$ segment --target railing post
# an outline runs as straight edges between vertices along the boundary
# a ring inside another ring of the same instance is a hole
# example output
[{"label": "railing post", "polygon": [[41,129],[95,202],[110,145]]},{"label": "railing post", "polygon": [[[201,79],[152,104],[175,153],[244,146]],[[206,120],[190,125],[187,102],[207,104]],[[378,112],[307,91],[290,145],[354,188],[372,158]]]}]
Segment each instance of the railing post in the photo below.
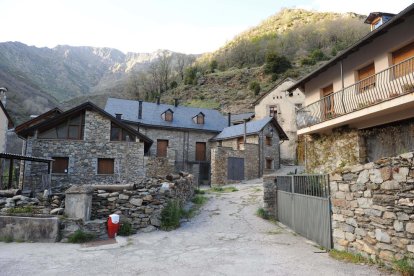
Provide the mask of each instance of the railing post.
[{"label": "railing post", "polygon": [[294,193],[295,192],[294,189],[294,176],[291,176],[291,192]]},{"label": "railing post", "polygon": [[344,114],[346,114],[346,111],[344,101],[344,89],[342,89],[341,102],[342,102],[343,110]]}]

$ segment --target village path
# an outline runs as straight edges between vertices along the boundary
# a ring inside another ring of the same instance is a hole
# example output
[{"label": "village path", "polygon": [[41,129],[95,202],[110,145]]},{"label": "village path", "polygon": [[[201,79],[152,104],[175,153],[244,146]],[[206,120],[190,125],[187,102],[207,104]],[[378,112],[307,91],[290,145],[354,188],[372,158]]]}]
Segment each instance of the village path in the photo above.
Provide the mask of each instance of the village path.
[{"label": "village path", "polygon": [[221,194],[208,194],[209,200],[196,217],[183,224],[181,228],[171,232],[155,231],[148,233],[140,233],[128,238],[128,242],[122,247],[108,249],[103,247],[84,248],[79,245],[57,243],[53,244],[37,243],[0,243],[0,275],[166,275],[360,275],[382,275],[380,271],[371,266],[347,264],[335,260],[303,238],[255,215],[256,210],[262,205],[263,188],[259,180],[245,184],[235,185],[240,191]]}]

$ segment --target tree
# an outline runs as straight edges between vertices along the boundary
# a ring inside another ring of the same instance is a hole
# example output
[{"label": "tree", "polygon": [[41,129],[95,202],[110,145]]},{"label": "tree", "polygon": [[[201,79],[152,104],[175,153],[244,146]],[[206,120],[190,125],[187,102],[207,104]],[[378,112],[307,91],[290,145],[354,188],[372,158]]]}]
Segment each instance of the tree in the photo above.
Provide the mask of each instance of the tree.
[{"label": "tree", "polygon": [[170,88],[173,89],[177,87],[178,85],[176,81],[175,80],[170,83]]},{"label": "tree", "polygon": [[131,72],[128,78],[127,83],[127,92],[132,95],[135,99],[141,99],[140,86],[140,81],[138,73],[134,72]]},{"label": "tree", "polygon": [[265,73],[269,74],[276,73],[274,74],[279,74],[284,72],[289,69],[293,67],[290,61],[284,56],[280,56],[273,52],[269,52],[266,57],[266,61],[264,69]]},{"label": "tree", "polygon": [[210,65],[209,63],[209,68],[211,72],[214,72],[216,68],[217,69],[218,68],[218,64],[217,60],[211,60]]},{"label": "tree", "polygon": [[196,84],[197,78],[197,74],[198,70],[197,67],[193,66],[189,67],[187,67],[185,71],[185,75],[184,82],[186,84]]},{"label": "tree", "polygon": [[249,84],[249,89],[254,92],[255,95],[257,96],[259,93],[261,89],[260,84],[258,82],[254,81]]},{"label": "tree", "polygon": [[158,66],[159,74],[161,85],[160,93],[164,92],[164,91],[168,90],[168,84],[171,72],[171,65],[172,57],[171,53],[166,50],[162,51],[158,61]]}]

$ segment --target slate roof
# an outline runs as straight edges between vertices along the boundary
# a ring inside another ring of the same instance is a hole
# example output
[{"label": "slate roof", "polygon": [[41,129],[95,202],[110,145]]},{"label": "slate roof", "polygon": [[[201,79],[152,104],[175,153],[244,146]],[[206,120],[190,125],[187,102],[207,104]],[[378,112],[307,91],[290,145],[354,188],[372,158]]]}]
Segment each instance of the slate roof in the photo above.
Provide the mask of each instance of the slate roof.
[{"label": "slate roof", "polygon": [[[286,134],[277,122],[273,117],[266,117],[260,120],[252,121],[246,123],[246,135],[250,135],[258,133],[266,127],[269,123],[273,123],[277,130],[279,135],[280,139],[285,140],[289,140]],[[223,131],[213,138],[212,140],[224,140],[239,137],[244,135],[244,124],[236,125],[224,128]]]},{"label": "slate roof", "polygon": [[248,113],[235,114],[231,114],[231,121],[232,123],[243,122],[245,120],[252,120],[250,119],[254,118],[255,114],[254,112],[246,112]]},{"label": "slate roof", "polygon": [[[114,116],[118,113],[122,115],[122,120],[125,122],[135,123],[139,125],[168,128],[191,129],[213,132],[221,132],[227,125],[227,119],[217,110],[180,106],[153,103],[149,102],[142,102],[142,119],[138,119],[139,101],[111,98],[109,97],[104,110]],[[173,121],[164,121],[160,115],[169,109],[173,111]],[[199,114],[201,111],[205,116],[205,124],[198,124],[193,121],[193,117]]]}]

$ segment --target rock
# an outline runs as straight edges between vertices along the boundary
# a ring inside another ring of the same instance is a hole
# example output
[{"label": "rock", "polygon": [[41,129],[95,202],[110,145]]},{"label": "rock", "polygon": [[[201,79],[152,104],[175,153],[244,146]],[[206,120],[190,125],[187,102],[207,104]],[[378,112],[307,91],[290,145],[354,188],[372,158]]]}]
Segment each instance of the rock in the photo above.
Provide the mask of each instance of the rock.
[{"label": "rock", "polygon": [[383,181],[380,170],[376,169],[372,169],[371,171],[370,169],[370,174],[369,178],[371,182],[379,184],[381,184]]},{"label": "rock", "polygon": [[348,241],[352,242],[356,239],[354,234],[347,232],[345,234],[346,241],[347,239]]},{"label": "rock", "polygon": [[366,236],[366,233],[364,229],[360,228],[356,228],[355,230],[355,234],[360,236],[362,237]]},{"label": "rock", "polygon": [[26,203],[29,199],[28,197],[21,195],[15,195],[17,196],[13,196],[12,199],[15,201],[21,200],[22,201],[26,201]]},{"label": "rock", "polygon": [[49,194],[49,190],[44,190],[43,194],[43,198],[45,199],[49,197],[50,193]]},{"label": "rock", "polygon": [[364,198],[359,198],[357,199],[358,205],[361,208],[370,208],[372,205],[372,201],[373,203],[372,199]]},{"label": "rock", "polygon": [[51,216],[52,215],[59,215],[63,214],[64,210],[64,208],[56,208],[50,211]]},{"label": "rock", "polygon": [[382,211],[374,209],[367,209],[366,211],[365,209],[365,214],[371,216],[375,216],[379,217],[382,216]]},{"label": "rock", "polygon": [[409,168],[405,167],[400,167],[399,166],[397,174],[395,171],[393,174],[393,179],[399,182],[405,182],[407,180],[407,176],[409,172]]},{"label": "rock", "polygon": [[107,199],[109,202],[113,202],[117,200],[119,198],[117,197],[110,197]]},{"label": "rock", "polygon": [[356,165],[351,168],[351,172],[356,173],[354,172],[359,172],[363,170],[364,170],[364,166],[362,165]]},{"label": "rock", "polygon": [[404,230],[404,227],[403,222],[396,220],[395,219],[393,226],[395,230],[395,231],[400,232]]},{"label": "rock", "polygon": [[330,191],[332,194],[338,191],[338,186],[337,182],[333,181],[331,182],[330,183]]},{"label": "rock", "polygon": [[120,200],[128,200],[129,198],[129,196],[124,194],[120,194],[119,197]]},{"label": "rock", "polygon": [[352,173],[348,173],[343,175],[343,180],[346,181],[351,181],[355,179],[357,179],[357,175]]},{"label": "rock", "polygon": [[332,181],[342,181],[342,176],[339,174],[330,174],[329,179]]},{"label": "rock", "polygon": [[392,174],[392,170],[390,166],[387,166],[380,169],[381,178],[385,181],[390,179]]},{"label": "rock", "polygon": [[390,181],[385,181],[385,182],[381,184],[381,189],[388,190],[396,190],[400,188],[400,186],[398,182],[394,180],[388,180]]},{"label": "rock", "polygon": [[375,232],[375,238],[379,241],[386,243],[390,243],[391,241],[391,239],[387,232],[383,231],[379,229],[376,229]]},{"label": "rock", "polygon": [[343,216],[344,215],[338,214],[333,214],[332,217],[333,220],[337,221],[344,222],[345,220]]},{"label": "rock", "polygon": [[383,260],[389,261],[390,262],[394,261],[394,253],[390,251],[385,250],[381,250],[380,255],[379,253],[379,258]]},{"label": "rock", "polygon": [[110,197],[118,197],[119,196],[119,192],[112,192],[114,193],[110,193],[109,196]]},{"label": "rock", "polygon": [[343,231],[339,229],[334,229],[333,233],[333,237],[340,239],[345,239],[345,235]]},{"label": "rock", "polygon": [[99,196],[98,197],[104,198],[108,198],[109,194],[110,193],[101,193],[97,195]]},{"label": "rock", "polygon": [[349,184],[340,184],[338,185],[339,191],[345,192],[349,192],[350,191]]},{"label": "rock", "polygon": [[364,197],[369,198],[373,197],[372,196],[372,191],[371,190],[368,190],[364,191]]},{"label": "rock", "polygon": [[345,193],[341,191],[339,191],[335,193],[335,198],[340,199],[345,199]]},{"label": "rock", "polygon": [[414,223],[412,222],[410,222],[406,224],[406,231],[412,234],[414,234]]},{"label": "rock", "polygon": [[143,200],[138,198],[131,198],[129,202],[134,205],[137,206],[141,206],[143,202]]},{"label": "rock", "polygon": [[394,214],[396,213],[390,212],[386,212],[388,211],[384,212],[383,217],[385,219],[395,219],[398,217]]},{"label": "rock", "polygon": [[404,159],[409,159],[413,158],[413,153],[412,152],[408,152],[408,153],[401,154],[400,157]]},{"label": "rock", "polygon": [[409,218],[408,214],[400,212],[398,212],[397,215],[398,220],[401,221],[408,221],[409,219]]},{"label": "rock", "polygon": [[368,244],[364,242],[363,243],[363,251],[364,251],[369,254],[374,254],[376,253],[375,248]]},{"label": "rock", "polygon": [[339,239],[338,242],[338,244],[342,246],[347,247],[349,243],[349,241],[344,239]]},{"label": "rock", "polygon": [[150,201],[154,198],[150,195],[147,195],[142,199],[145,201]]},{"label": "rock", "polygon": [[353,218],[348,218],[347,220],[346,218],[346,223],[354,227],[358,227],[357,221]]},{"label": "rock", "polygon": [[414,245],[407,245],[407,250],[410,252],[414,253]]},{"label": "rock", "polygon": [[151,217],[150,220],[151,225],[153,225],[157,227],[158,227],[162,224],[161,223],[159,219],[155,217]]},{"label": "rock", "polygon": [[151,226],[148,226],[144,228],[140,229],[140,232],[144,232],[145,233],[151,232],[157,229],[156,228],[156,227],[152,226],[154,225],[149,225]]},{"label": "rock", "polygon": [[369,178],[369,171],[367,170],[365,170],[360,173],[356,182],[358,184],[366,184],[364,183],[368,182]]}]

